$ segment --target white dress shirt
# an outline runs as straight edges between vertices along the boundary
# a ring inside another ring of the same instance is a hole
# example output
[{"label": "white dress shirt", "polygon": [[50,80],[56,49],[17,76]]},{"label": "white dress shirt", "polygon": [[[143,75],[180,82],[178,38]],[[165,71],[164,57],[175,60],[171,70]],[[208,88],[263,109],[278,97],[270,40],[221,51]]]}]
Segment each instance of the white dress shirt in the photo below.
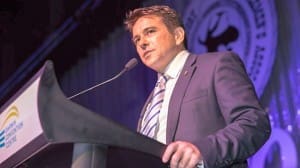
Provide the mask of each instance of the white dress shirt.
[{"label": "white dress shirt", "polygon": [[[169,78],[166,84],[166,88],[162,105],[162,107],[159,114],[159,119],[158,123],[159,123],[156,136],[155,139],[160,142],[166,144],[166,131],[167,123],[168,109],[171,96],[173,92],[173,90],[181,72],[186,61],[190,53],[186,50],[183,50],[177,54],[167,67],[164,72],[164,75],[168,77]],[[197,164],[196,168],[204,168],[203,160],[202,160]]]},{"label": "white dress shirt", "polygon": [[163,74],[169,78],[166,84],[166,88],[162,105],[162,107],[159,114],[159,122],[158,120],[159,125],[157,131],[157,133],[155,139],[162,143],[166,144],[166,133],[167,119],[169,102],[174,88],[177,81],[185,63],[187,58],[190,53],[188,51],[184,50],[180,52],[179,52],[169,64],[165,70]]}]

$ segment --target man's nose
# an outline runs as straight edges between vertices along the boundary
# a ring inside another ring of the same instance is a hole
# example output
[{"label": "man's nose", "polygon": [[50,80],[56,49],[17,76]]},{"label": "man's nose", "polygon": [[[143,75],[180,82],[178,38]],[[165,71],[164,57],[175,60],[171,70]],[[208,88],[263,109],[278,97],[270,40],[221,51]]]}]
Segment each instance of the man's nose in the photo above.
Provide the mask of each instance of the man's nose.
[{"label": "man's nose", "polygon": [[147,39],[145,38],[141,38],[140,43],[139,45],[141,49],[145,50],[147,48],[148,44],[149,44]]}]

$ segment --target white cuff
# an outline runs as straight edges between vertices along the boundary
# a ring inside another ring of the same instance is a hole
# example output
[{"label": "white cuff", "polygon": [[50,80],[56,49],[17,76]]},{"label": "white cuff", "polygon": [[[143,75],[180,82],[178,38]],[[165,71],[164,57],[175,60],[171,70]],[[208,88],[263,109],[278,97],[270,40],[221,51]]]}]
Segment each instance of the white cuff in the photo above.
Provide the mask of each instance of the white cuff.
[{"label": "white cuff", "polygon": [[196,166],[196,168],[204,168],[204,163],[202,159]]}]

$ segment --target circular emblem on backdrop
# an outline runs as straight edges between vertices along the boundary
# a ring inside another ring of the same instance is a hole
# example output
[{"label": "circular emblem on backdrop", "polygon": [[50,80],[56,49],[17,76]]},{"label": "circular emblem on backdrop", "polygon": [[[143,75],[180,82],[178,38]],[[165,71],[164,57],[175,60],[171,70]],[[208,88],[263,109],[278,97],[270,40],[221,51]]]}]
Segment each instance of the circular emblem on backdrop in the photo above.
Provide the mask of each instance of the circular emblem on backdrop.
[{"label": "circular emblem on backdrop", "polygon": [[183,18],[188,40],[189,50],[195,53],[199,53],[219,51],[230,50],[238,53],[242,60],[244,61],[247,71],[255,86],[257,94],[260,96],[263,92],[265,86],[270,75],[275,56],[277,41],[277,17],[273,1],[257,0],[209,0],[192,0],[187,8]]}]

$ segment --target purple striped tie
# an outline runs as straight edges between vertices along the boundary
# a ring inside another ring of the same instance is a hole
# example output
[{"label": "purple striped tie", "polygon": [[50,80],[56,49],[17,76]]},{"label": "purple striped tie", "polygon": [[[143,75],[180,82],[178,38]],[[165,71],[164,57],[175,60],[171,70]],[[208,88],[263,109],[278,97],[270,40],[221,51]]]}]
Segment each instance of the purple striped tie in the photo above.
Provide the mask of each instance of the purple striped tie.
[{"label": "purple striped tie", "polygon": [[145,116],[143,117],[142,126],[140,132],[145,135],[152,138],[155,136],[155,133],[158,122],[158,118],[163,101],[165,90],[165,85],[168,79],[167,77],[160,74],[159,73],[159,78],[157,82],[153,92],[152,99],[144,114]]}]

